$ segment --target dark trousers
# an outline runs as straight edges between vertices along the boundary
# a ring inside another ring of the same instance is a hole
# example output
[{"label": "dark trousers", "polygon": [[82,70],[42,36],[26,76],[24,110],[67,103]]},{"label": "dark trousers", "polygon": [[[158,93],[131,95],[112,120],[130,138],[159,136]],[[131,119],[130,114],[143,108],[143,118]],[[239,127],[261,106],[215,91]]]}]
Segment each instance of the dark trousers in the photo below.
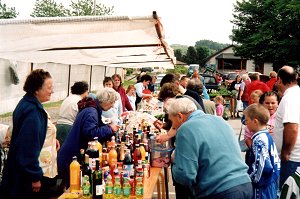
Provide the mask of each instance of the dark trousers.
[{"label": "dark trousers", "polygon": [[280,181],[279,188],[281,189],[282,186],[289,176],[293,174],[293,173],[298,169],[296,168],[300,166],[300,162],[286,161],[281,161],[280,176]]}]

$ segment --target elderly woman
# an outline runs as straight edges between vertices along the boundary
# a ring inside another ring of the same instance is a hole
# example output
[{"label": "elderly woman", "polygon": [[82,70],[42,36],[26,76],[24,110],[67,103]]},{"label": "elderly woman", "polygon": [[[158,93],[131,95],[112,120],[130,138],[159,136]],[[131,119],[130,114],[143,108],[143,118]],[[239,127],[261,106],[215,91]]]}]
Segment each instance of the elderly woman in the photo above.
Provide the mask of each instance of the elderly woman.
[{"label": "elderly woman", "polygon": [[57,131],[57,137],[61,145],[62,145],[73,124],[75,119],[78,112],[78,107],[77,103],[82,99],[88,96],[88,91],[89,87],[87,82],[83,81],[78,81],[80,82],[75,82],[71,88],[71,94],[66,98],[65,98],[60,107],[58,120],[56,125]]},{"label": "elderly woman", "polygon": [[119,128],[119,126],[114,124],[104,124],[101,119],[102,111],[106,111],[113,107],[117,97],[115,90],[111,88],[102,88],[97,94],[95,99],[88,97],[78,102],[79,113],[77,115],[73,125],[66,139],[59,152],[58,157],[58,168],[60,173],[64,174],[64,181],[68,187],[69,183],[69,166],[72,160],[72,157],[75,156],[79,157],[80,149],[87,149],[89,141],[93,140],[94,137],[98,137],[99,141],[102,143],[111,138],[111,137]]},{"label": "elderly woman", "polygon": [[42,105],[43,102],[49,101],[53,91],[53,81],[49,72],[45,71],[42,69],[38,69],[32,71],[27,77],[23,89],[26,93],[17,105],[13,113],[13,127],[9,153],[6,166],[4,168],[4,174],[2,182],[2,191],[1,196],[6,194],[8,198],[32,198],[41,197],[38,192],[43,192],[43,188],[45,189],[43,182],[43,171],[39,164],[39,156],[45,140],[47,129],[47,123],[48,117]]},{"label": "elderly woman", "polygon": [[119,93],[121,97],[123,110],[121,111],[125,112],[125,109],[129,111],[133,111],[133,109],[126,94],[125,90],[122,85],[122,80],[120,75],[119,74],[115,74],[112,76],[113,82],[113,88]]},{"label": "elderly woman", "polygon": [[190,193],[189,197],[187,195],[183,198],[219,198],[227,199],[236,198],[251,199],[253,193],[251,181],[247,173],[248,168],[240,155],[240,149],[233,130],[224,119],[212,115],[206,114],[202,111],[197,109],[194,103],[190,100],[186,98],[180,98],[171,102],[168,108],[169,118],[172,122],[172,127],[177,130],[174,164],[172,168],[172,172],[174,180],[186,188]]}]

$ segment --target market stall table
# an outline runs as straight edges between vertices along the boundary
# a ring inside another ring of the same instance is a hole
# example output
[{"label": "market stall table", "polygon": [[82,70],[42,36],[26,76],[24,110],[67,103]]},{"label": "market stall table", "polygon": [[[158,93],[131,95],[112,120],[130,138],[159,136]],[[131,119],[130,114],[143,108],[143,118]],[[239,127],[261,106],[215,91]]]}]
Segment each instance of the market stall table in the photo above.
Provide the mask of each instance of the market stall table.
[{"label": "market stall table", "polygon": [[[165,177],[164,170],[163,168],[159,168],[151,167],[150,170],[150,177],[145,179],[144,182],[144,191],[143,198],[146,199],[150,199],[152,198],[155,187],[156,185],[157,189],[157,198],[162,199],[166,199],[166,194],[165,183]],[[63,193],[58,199],[65,199],[67,195],[67,193]],[[132,199],[133,199],[136,197],[134,196],[129,197]]]}]

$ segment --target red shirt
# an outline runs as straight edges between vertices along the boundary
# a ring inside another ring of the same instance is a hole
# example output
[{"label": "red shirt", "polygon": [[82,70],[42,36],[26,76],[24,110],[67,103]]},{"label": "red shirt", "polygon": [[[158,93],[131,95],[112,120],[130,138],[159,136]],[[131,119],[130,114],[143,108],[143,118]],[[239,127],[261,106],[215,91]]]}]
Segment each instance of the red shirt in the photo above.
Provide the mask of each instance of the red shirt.
[{"label": "red shirt", "polygon": [[256,90],[260,90],[264,93],[270,91],[270,89],[265,83],[260,81],[261,80],[255,80],[251,82],[248,86],[249,103],[249,105],[253,103],[252,102],[251,97],[250,97],[252,92]]},{"label": "red shirt", "polygon": [[270,80],[266,82],[266,85],[272,90],[277,80],[277,78],[271,78]]},{"label": "red shirt", "polygon": [[125,112],[125,108],[129,111],[133,111],[133,109],[131,105],[127,96],[124,88],[120,86],[117,90],[115,89],[119,94],[120,94],[122,103],[123,111],[124,112]]}]

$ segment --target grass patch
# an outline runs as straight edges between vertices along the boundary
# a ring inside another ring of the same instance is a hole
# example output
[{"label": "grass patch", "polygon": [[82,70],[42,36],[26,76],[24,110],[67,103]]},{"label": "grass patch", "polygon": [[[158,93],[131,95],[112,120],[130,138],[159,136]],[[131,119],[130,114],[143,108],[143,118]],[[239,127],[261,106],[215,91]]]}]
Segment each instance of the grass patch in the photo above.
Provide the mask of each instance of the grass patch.
[{"label": "grass patch", "polygon": [[125,80],[123,84],[124,89],[126,90],[128,86],[128,85],[132,85],[136,84],[136,81],[134,80],[129,80],[131,81]]},{"label": "grass patch", "polygon": [[58,107],[62,104],[63,100],[59,100],[61,101],[51,102],[43,104],[43,107],[46,108]]},{"label": "grass patch", "polygon": [[12,112],[8,112],[8,113],[1,114],[0,117],[1,118],[11,117],[12,116]]}]

